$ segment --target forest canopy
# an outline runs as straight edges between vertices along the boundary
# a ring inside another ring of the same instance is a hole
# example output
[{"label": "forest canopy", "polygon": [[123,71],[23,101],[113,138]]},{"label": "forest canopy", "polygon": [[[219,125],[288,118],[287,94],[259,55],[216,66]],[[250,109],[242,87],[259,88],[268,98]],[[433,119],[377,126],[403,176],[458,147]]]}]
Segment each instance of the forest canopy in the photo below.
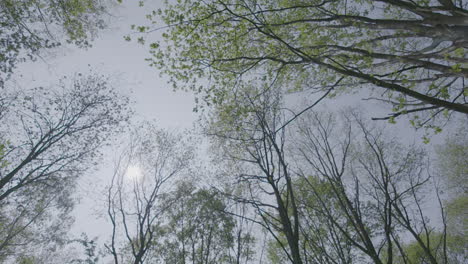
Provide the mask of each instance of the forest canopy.
[{"label": "forest canopy", "polygon": [[[125,264],[242,264],[258,263],[285,264],[463,264],[468,262],[467,212],[468,142],[468,89],[464,80],[468,77],[468,2],[460,0],[172,0],[168,1],[74,0],[3,0],[0,6],[0,262],[27,264],[91,264],[102,263]],[[195,97],[193,112],[186,113],[182,98]],[[169,89],[186,91],[179,97],[166,96]],[[195,115],[194,121],[175,126],[184,116]],[[126,42],[136,40],[138,47]]]},{"label": "forest canopy", "polygon": [[[412,1],[374,0],[260,1],[187,1],[171,2],[165,7],[147,16],[156,26],[150,25],[137,28],[142,32],[151,32],[158,27],[160,19],[168,26],[162,35],[165,40],[149,44],[152,51],[151,64],[170,76],[175,88],[194,90],[207,103],[221,104],[236,94],[237,90],[251,82],[261,90],[274,85],[286,92],[316,93],[330,97],[357,93],[363,98],[376,101],[387,106],[390,115],[376,119],[389,119],[392,123],[398,116],[411,114],[411,124],[416,127],[426,126],[439,129],[440,122],[454,112],[468,114],[466,98],[467,90],[464,80],[468,74],[466,54],[468,40],[467,29],[467,3],[463,1]],[[199,82],[208,79],[207,83]]]}]

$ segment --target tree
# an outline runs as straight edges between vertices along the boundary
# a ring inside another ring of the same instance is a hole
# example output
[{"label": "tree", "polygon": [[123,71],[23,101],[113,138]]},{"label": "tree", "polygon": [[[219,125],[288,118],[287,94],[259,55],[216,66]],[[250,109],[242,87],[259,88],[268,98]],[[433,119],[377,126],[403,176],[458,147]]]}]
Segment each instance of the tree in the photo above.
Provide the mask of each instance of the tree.
[{"label": "tree", "polygon": [[165,232],[158,242],[160,246],[155,248],[154,260],[160,259],[164,263],[195,263],[199,264],[222,263],[237,264],[249,262],[253,254],[253,238],[247,230],[243,230],[232,214],[228,214],[228,206],[226,198],[214,190],[198,188],[192,183],[186,182],[179,182],[176,190],[165,198],[166,204],[170,203],[171,207],[164,214],[167,224],[160,227]]},{"label": "tree", "polygon": [[246,191],[240,194],[229,194],[230,198],[240,203],[246,204],[253,208],[260,220],[250,219],[250,220],[263,227],[278,243],[287,260],[296,264],[303,264],[303,259],[301,255],[299,236],[300,232],[299,214],[295,194],[296,190],[293,186],[293,174],[289,166],[289,160],[285,146],[286,138],[286,130],[282,124],[284,117],[280,111],[281,99],[278,93],[271,91],[265,92],[259,100],[255,100],[255,90],[253,89],[249,92],[241,93],[229,103],[239,107],[221,107],[215,110],[213,118],[207,132],[213,138],[213,143],[220,151],[218,157],[225,161],[238,164],[237,169],[234,173],[236,184],[245,184]]},{"label": "tree", "polygon": [[5,90],[5,109],[1,114],[0,142],[4,145],[1,158],[0,179],[0,257],[5,258],[14,257],[23,253],[33,254],[35,250],[28,250],[30,246],[41,246],[45,250],[49,244],[53,249],[55,242],[64,242],[71,219],[68,215],[73,206],[72,194],[77,179],[98,161],[101,149],[123,126],[129,118],[128,98],[119,94],[111,87],[106,78],[98,75],[84,76],[79,74],[69,79],[63,78],[57,86],[45,88],[41,87],[22,91]]},{"label": "tree", "polygon": [[[418,248],[426,263],[449,263],[447,245],[448,241],[446,224],[439,226],[431,226],[429,216],[430,210],[426,209],[431,197],[439,202],[442,220],[445,216],[438,191],[431,187],[431,177],[427,170],[429,166],[424,151],[414,146],[404,147],[382,130],[365,124],[358,115],[352,114],[338,121],[326,116],[312,114],[299,127],[301,136],[297,144],[300,155],[309,167],[303,167],[301,171],[315,176],[328,183],[337,205],[338,215],[326,205],[330,200],[323,197],[317,188],[316,181],[312,181],[308,185],[313,197],[322,205],[319,211],[329,222],[328,229],[342,234],[353,247],[352,252],[370,263],[410,263],[411,255],[405,244],[404,234],[410,235],[413,240],[413,246]],[[432,204],[431,209],[438,205]]]},{"label": "tree", "polygon": [[[311,176],[307,178],[299,178],[295,180],[294,187],[296,190],[296,197],[301,218],[300,232],[301,250],[306,263],[324,263],[322,264],[353,263],[356,259],[356,255],[353,247],[347,240],[345,233],[350,232],[350,225],[345,216],[340,210],[339,205],[339,201],[333,192],[333,188],[329,182]],[[284,263],[285,259],[278,247],[277,243],[271,241],[269,247],[269,259],[274,263]],[[333,215],[333,219],[339,219],[344,228],[345,232],[332,228],[333,224],[328,214],[324,214],[325,207],[327,212]],[[311,192],[311,186],[313,186],[313,190]],[[316,199],[317,195],[321,199]]]},{"label": "tree", "polygon": [[105,25],[103,18],[108,4],[108,0],[70,0],[64,1],[42,0],[4,0],[0,2],[0,24],[2,29],[0,33],[0,87],[2,87],[4,82],[12,72],[17,63],[26,59],[36,59],[41,50],[53,48],[65,42],[69,43],[82,47],[86,47],[90,45],[89,41],[94,37],[98,29],[102,29]]},{"label": "tree", "polygon": [[468,164],[468,138],[465,132],[466,127],[463,121],[467,121],[462,118],[460,126],[447,137],[444,143],[436,147],[436,151],[437,155],[436,160],[436,175],[440,178],[443,188],[446,192],[444,203],[446,218],[444,219],[447,226],[447,230],[449,257],[450,261],[454,263],[465,263],[468,258],[463,249],[468,246],[468,239],[467,235],[468,223],[466,216],[468,212],[468,188],[466,184],[466,179],[468,175],[468,168],[466,164]]},{"label": "tree", "polygon": [[[465,1],[444,1],[371,0],[257,1],[219,0],[213,1],[183,1],[169,4],[162,10],[154,11],[148,16],[153,24],[164,23],[163,27],[144,26],[138,28],[143,34],[164,29],[163,37],[166,41],[151,43],[151,64],[170,76],[175,88],[191,89],[209,104],[221,104],[233,96],[248,82],[263,87],[276,86],[287,92],[319,92],[330,97],[349,92],[357,92],[363,97],[389,104],[393,111],[389,116],[376,119],[388,119],[392,122],[401,115],[412,114],[412,124],[416,127],[427,126],[439,131],[437,117],[455,112],[468,114],[465,79],[468,75],[466,53],[468,38],[466,33],[468,12]],[[210,82],[199,82],[206,79]]]},{"label": "tree", "polygon": [[[429,243],[431,252],[433,252],[437,259],[438,263],[449,263],[460,264],[465,263],[467,259],[466,252],[464,252],[467,244],[463,242],[464,237],[456,235],[446,234],[447,238],[444,238],[444,234],[435,232],[429,237]],[[428,263],[429,261],[426,254],[416,241],[414,241],[407,243],[403,244],[403,249],[406,254],[404,257],[396,252],[395,257],[394,263],[398,264],[411,263]],[[445,246],[446,247],[445,251],[446,255],[445,256],[444,251],[440,248]],[[441,241],[445,241],[446,245],[442,245]]]},{"label": "tree", "polygon": [[158,250],[156,244],[158,239],[162,234],[159,227],[162,223],[164,212],[173,205],[169,203],[163,203],[162,198],[163,193],[169,191],[172,182],[187,173],[194,154],[192,149],[182,137],[163,130],[159,130],[149,123],[145,123],[134,129],[131,141],[119,159],[111,182],[107,189],[107,217],[111,224],[112,232],[110,240],[105,246],[108,252],[113,258],[114,263],[146,263],[150,250]]},{"label": "tree", "polygon": [[462,193],[467,196],[468,191],[468,187],[465,180],[468,174],[468,168],[466,165],[468,162],[468,137],[466,133],[466,118],[462,118],[459,123],[459,126],[450,133],[445,140],[444,143],[436,147],[438,173],[441,177],[447,189],[456,194]]},{"label": "tree", "polygon": [[360,115],[351,110],[342,117],[336,117],[331,114],[307,113],[292,122],[282,105],[281,94],[271,89],[260,94],[253,88],[245,89],[223,105],[213,110],[207,132],[213,139],[214,146],[219,149],[218,158],[237,164],[236,182],[247,186],[247,191],[242,195],[231,195],[232,199],[249,205],[256,210],[260,220],[251,219],[268,231],[271,237],[270,257],[276,258],[278,262],[305,263],[397,263],[400,258],[407,264],[411,256],[406,243],[408,236],[412,239],[427,263],[448,263],[450,252],[446,245],[450,244],[446,225],[430,225],[428,205],[437,207],[430,198],[439,201],[440,217],[445,218],[439,190],[433,189],[426,152],[415,146],[405,147],[383,130],[365,123]]}]

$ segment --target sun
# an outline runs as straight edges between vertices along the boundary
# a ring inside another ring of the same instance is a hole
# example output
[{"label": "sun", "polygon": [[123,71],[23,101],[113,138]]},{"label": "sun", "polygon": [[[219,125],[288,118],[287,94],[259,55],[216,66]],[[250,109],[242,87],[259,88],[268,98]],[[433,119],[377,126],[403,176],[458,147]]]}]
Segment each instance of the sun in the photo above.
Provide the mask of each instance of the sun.
[{"label": "sun", "polygon": [[128,167],[126,172],[126,176],[131,179],[138,179],[142,177],[141,169],[138,166],[132,165]]}]

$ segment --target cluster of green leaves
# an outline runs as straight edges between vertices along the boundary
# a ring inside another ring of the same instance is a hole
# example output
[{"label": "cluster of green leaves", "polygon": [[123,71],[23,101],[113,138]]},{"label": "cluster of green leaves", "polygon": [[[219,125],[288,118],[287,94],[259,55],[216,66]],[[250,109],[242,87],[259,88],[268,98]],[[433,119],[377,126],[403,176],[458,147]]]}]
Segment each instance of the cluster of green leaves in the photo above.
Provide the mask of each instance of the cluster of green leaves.
[{"label": "cluster of green leaves", "polygon": [[[450,259],[453,263],[467,261],[466,250],[468,246],[468,220],[467,216],[468,212],[468,187],[465,180],[468,176],[468,137],[466,133],[466,124],[463,123],[449,134],[444,142],[436,148],[438,174],[446,191],[446,199],[444,203],[446,214],[448,246],[451,250]],[[461,123],[467,119],[460,119]]]},{"label": "cluster of green leaves", "polygon": [[[143,256],[138,261],[130,255],[130,245],[124,245],[119,257],[128,262],[143,263],[170,263],[179,264],[186,263],[233,264],[242,261],[249,262],[255,252],[253,248],[255,241],[249,230],[243,230],[233,215],[228,213],[227,199],[216,191],[205,188],[199,188],[192,182],[180,181],[175,184],[175,190],[160,195],[161,200],[151,208],[153,215],[158,211],[157,221],[153,223],[151,228],[154,233],[153,238]],[[132,241],[134,247],[138,248],[141,241],[136,237]]]},{"label": "cluster of green leaves", "polygon": [[158,251],[163,253],[163,258],[165,263],[184,263],[188,262],[199,263],[231,263],[232,257],[229,251],[234,248],[234,235],[235,222],[233,216],[229,215],[225,213],[226,205],[223,197],[219,197],[215,192],[204,189],[197,190],[194,185],[187,183],[181,183],[173,195],[167,197],[167,203],[172,203],[171,207],[167,210],[165,215],[168,219],[168,223],[162,227],[166,231],[159,242],[161,247]]},{"label": "cluster of green leaves", "polygon": [[[421,238],[433,254],[437,259],[437,263],[464,263],[467,257],[465,252],[466,246],[466,236],[452,235],[445,235],[438,232],[434,232],[429,235],[429,239],[427,241],[422,234]],[[406,252],[404,257],[395,252],[394,264],[401,264],[409,263],[411,264],[428,263],[427,255],[422,248],[417,242],[413,241],[403,245],[403,250]],[[447,259],[445,259],[444,250],[447,250]]]},{"label": "cluster of green leaves", "polygon": [[[468,113],[464,100],[466,92],[463,82],[468,73],[465,47],[461,44],[467,38],[463,31],[464,16],[468,13],[465,4],[431,1],[374,1],[368,0],[298,1],[294,0],[276,1],[245,1],[229,0],[204,2],[187,0],[169,4],[163,9],[148,14],[147,18],[159,27],[161,22],[167,26],[162,34],[164,41],[148,44],[152,55],[148,61],[170,77],[174,88],[194,91],[202,102],[209,104],[223,104],[226,97],[233,96],[246,85],[240,84],[247,82],[261,87],[275,85],[285,92],[318,91],[323,92],[331,90],[330,97],[355,91],[365,98],[373,98],[391,105],[393,112],[387,119],[394,123],[398,116],[421,112],[412,119],[413,126],[440,129],[438,117],[445,119],[450,111]],[[142,35],[139,42],[144,43],[144,35],[152,29],[152,25],[136,27]]]},{"label": "cluster of green leaves", "polygon": [[[8,164],[8,162],[4,159],[6,150],[6,146],[5,143],[4,143],[0,143],[0,168],[6,167]],[[9,143],[7,142],[6,142],[7,145]]]},{"label": "cluster of green leaves", "polygon": [[[310,176],[306,178],[296,178],[294,184],[295,192],[295,196],[299,204],[301,219],[301,240],[303,244],[302,248],[304,261],[307,263],[328,263],[333,260],[351,263],[355,260],[355,255],[351,252],[352,248],[344,235],[331,228],[332,224],[323,210],[327,210],[336,215],[336,219],[344,223],[347,221],[346,216],[339,210],[339,202],[334,193],[330,182],[314,177]],[[268,257],[272,264],[278,264],[287,262],[287,258],[277,242],[270,241],[267,249]],[[286,243],[284,235],[280,235],[283,244]]]}]

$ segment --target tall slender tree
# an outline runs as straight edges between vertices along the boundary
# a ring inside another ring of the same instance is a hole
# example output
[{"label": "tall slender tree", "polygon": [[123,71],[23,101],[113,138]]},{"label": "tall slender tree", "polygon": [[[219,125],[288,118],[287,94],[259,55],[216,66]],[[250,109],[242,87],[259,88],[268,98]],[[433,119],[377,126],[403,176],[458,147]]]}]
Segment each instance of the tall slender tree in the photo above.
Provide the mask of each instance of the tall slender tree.
[{"label": "tall slender tree", "polygon": [[162,235],[158,227],[163,223],[163,213],[172,205],[168,203],[163,203],[162,198],[163,193],[168,192],[172,182],[186,173],[193,158],[193,149],[183,141],[180,135],[172,135],[167,131],[157,129],[152,124],[144,123],[135,130],[129,145],[122,155],[116,166],[112,180],[107,189],[107,217],[111,225],[111,238],[105,246],[108,252],[113,258],[114,263],[131,263],[138,264],[147,262],[150,250],[158,250],[156,247],[157,239]]}]

